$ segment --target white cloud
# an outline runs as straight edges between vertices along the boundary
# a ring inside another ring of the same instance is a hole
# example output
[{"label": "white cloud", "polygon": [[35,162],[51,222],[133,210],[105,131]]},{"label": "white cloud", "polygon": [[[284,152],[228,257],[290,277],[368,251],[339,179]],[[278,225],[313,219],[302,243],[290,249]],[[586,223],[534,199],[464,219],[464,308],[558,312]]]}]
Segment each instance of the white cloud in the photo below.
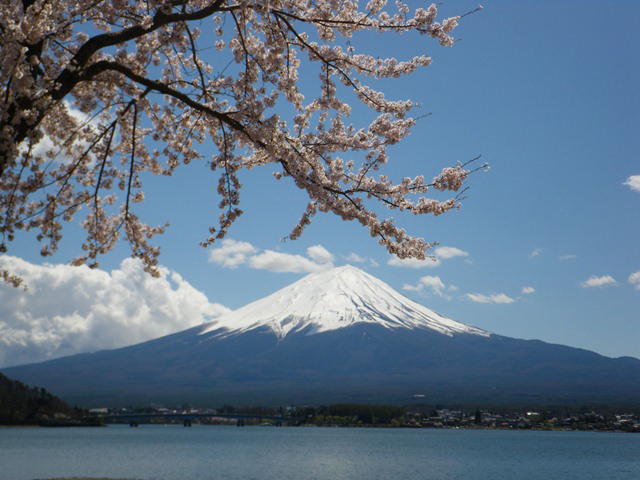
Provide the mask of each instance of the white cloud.
[{"label": "white cloud", "polygon": [[510,304],[515,302],[515,299],[512,298],[503,293],[486,295],[477,293],[470,293],[465,296],[470,300],[477,303],[492,304]]},{"label": "white cloud", "polygon": [[316,245],[307,248],[307,254],[309,258],[318,263],[323,264],[327,264],[332,267],[333,256],[327,249],[320,245]]},{"label": "white cloud", "polygon": [[439,266],[443,260],[448,260],[457,257],[465,257],[469,256],[469,253],[456,247],[443,246],[435,249],[432,256],[428,257],[424,260],[420,260],[412,258],[404,259],[400,259],[392,255],[387,262],[389,266],[418,269],[427,268],[433,268]]},{"label": "white cloud", "polygon": [[346,259],[344,260],[355,263],[364,263],[368,260],[366,258],[359,255],[353,252],[352,252],[344,258]]},{"label": "white cloud", "polygon": [[209,261],[227,268],[235,268],[246,263],[249,256],[257,251],[257,248],[247,242],[237,241],[230,239],[223,239],[220,247],[209,250]]},{"label": "white cloud", "polygon": [[538,256],[542,253],[542,249],[540,248],[536,248],[530,253],[529,258],[530,259],[534,258]]},{"label": "white cloud", "polygon": [[586,288],[603,287],[613,285],[617,283],[614,278],[609,275],[604,275],[599,277],[595,276],[591,276],[590,278],[580,284],[581,288]]},{"label": "white cloud", "polygon": [[470,254],[465,251],[455,247],[442,246],[435,249],[434,253],[436,257],[440,259],[445,260],[461,256],[462,257],[466,257]]},{"label": "white cloud", "polygon": [[249,258],[249,264],[252,268],[268,270],[272,272],[287,273],[311,273],[331,268],[332,264],[318,264],[307,258],[299,255],[281,253],[270,250],[267,250],[262,253]]},{"label": "white cloud", "polygon": [[439,276],[423,276],[420,280],[420,284],[426,287],[431,289],[435,294],[441,296],[446,296],[441,292],[446,288],[444,283],[441,280]]},{"label": "white cloud", "polygon": [[578,258],[577,255],[571,254],[567,254],[569,255],[563,255],[559,257],[560,262],[561,261],[564,261],[576,259]]},{"label": "white cloud", "polygon": [[632,273],[628,278],[628,282],[633,285],[635,289],[640,290],[640,271],[639,271]]},{"label": "white cloud", "polygon": [[524,294],[531,294],[535,292],[535,288],[528,286],[523,286],[521,292]]},{"label": "white cloud", "polygon": [[342,257],[348,262],[361,264],[368,263],[369,266],[374,268],[379,266],[379,263],[374,259],[370,257],[364,257],[357,254],[352,251],[349,255]]},{"label": "white cloud", "polygon": [[289,254],[268,250],[258,253],[259,249],[248,242],[237,241],[230,239],[224,239],[220,247],[209,251],[209,262],[228,268],[234,268],[245,264],[252,268],[284,273],[310,273],[333,267],[334,256],[323,245],[315,245],[307,248],[307,254],[309,258],[299,255]]},{"label": "white cloud", "polygon": [[627,179],[623,184],[628,186],[633,190],[637,192],[640,192],[640,175],[632,175],[627,178]]},{"label": "white cloud", "polygon": [[440,259],[433,257],[429,257],[424,260],[420,260],[412,258],[401,259],[395,256],[391,256],[387,262],[388,265],[396,267],[417,269],[437,267],[440,263]]},{"label": "white cloud", "polygon": [[36,362],[73,354],[120,347],[144,341],[191,327],[213,319],[230,310],[219,304],[210,302],[204,294],[193,287],[178,274],[161,267],[161,278],[154,278],[144,272],[140,260],[124,259],[119,268],[110,272],[60,264],[35,265],[18,258],[4,255],[0,257],[0,267],[22,277],[28,287],[27,291],[0,283],[0,365],[5,366]]},{"label": "white cloud", "polygon": [[445,294],[444,290],[448,289],[453,291],[458,288],[454,286],[447,287],[442,281],[439,276],[422,276],[416,285],[404,284],[402,288],[408,291],[423,292],[426,288],[434,294],[449,300],[452,298]]}]

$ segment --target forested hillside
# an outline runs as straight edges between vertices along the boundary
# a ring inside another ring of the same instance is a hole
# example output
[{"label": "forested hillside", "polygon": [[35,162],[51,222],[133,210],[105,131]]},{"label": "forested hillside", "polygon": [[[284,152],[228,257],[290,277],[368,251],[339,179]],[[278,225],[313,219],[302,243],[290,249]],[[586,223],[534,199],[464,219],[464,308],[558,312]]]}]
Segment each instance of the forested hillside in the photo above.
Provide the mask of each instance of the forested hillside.
[{"label": "forested hillside", "polygon": [[17,380],[13,380],[0,373],[0,424],[35,424],[47,419],[73,417],[77,416],[81,411],[69,405],[43,388],[30,387]]}]

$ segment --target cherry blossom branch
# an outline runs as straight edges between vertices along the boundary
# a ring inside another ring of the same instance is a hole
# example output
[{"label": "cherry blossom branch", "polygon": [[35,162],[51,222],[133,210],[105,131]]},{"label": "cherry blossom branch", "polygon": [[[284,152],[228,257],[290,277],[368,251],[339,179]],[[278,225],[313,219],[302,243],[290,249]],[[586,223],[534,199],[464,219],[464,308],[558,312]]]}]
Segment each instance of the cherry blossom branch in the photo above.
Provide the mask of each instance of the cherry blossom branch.
[{"label": "cherry blossom branch", "polygon": [[216,111],[205,105],[193,100],[187,95],[166,85],[159,81],[149,79],[136,73],[127,66],[111,61],[103,60],[95,63],[86,69],[81,80],[86,82],[101,73],[111,70],[122,74],[131,80],[150,89],[179,100],[186,105],[193,109],[204,113],[228,125],[236,130],[241,132],[252,140],[250,135],[245,129],[243,125],[225,113]]},{"label": "cherry blossom branch", "polygon": [[137,138],[137,132],[138,110],[137,103],[133,101],[133,122],[131,135],[132,141],[129,170],[125,205],[124,212],[124,220],[127,224],[129,222],[131,189],[133,181],[135,169],[135,161]]}]

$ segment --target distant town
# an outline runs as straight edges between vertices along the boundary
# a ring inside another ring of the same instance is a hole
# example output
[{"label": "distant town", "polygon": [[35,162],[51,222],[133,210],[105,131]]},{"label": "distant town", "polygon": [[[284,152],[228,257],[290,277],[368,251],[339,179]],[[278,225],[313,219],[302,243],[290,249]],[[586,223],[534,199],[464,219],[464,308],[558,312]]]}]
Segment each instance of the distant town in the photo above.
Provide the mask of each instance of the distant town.
[{"label": "distant town", "polygon": [[154,406],[142,409],[119,408],[115,409],[92,409],[88,411],[90,416],[102,418],[108,423],[123,423],[135,426],[147,424],[220,425],[302,426],[335,427],[390,427],[397,428],[504,429],[558,430],[640,432],[640,416],[639,412],[622,413],[600,412],[585,408],[574,410],[565,407],[553,409],[528,410],[504,409],[435,408],[427,406],[404,407],[362,404],[339,404],[319,407],[293,407],[267,408],[261,407],[237,408],[228,405],[218,409],[203,409],[184,406],[173,408]]}]

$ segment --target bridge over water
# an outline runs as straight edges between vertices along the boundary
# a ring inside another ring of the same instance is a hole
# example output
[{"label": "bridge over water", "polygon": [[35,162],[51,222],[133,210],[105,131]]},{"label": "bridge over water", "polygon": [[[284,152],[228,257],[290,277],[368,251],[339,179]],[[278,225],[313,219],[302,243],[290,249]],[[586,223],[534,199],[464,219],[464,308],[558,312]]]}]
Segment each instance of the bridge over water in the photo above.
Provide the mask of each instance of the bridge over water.
[{"label": "bridge over water", "polygon": [[229,414],[207,413],[128,413],[124,414],[112,414],[101,417],[106,424],[123,423],[129,423],[130,426],[136,427],[141,423],[150,423],[151,420],[177,420],[182,422],[185,427],[190,427],[193,421],[200,419],[210,419],[214,418],[227,419],[235,419],[238,426],[244,426],[247,420],[257,420],[273,422],[277,426],[281,426],[284,424],[299,424],[304,420],[301,418],[265,415],[257,414]]}]

